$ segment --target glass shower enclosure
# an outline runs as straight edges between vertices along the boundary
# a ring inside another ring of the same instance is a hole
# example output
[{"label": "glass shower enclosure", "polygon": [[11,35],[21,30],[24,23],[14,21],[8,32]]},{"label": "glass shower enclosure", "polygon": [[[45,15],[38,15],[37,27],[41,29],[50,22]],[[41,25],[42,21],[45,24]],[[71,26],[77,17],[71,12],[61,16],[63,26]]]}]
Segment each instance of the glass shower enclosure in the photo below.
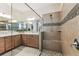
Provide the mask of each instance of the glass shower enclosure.
[{"label": "glass shower enclosure", "polygon": [[[31,55],[35,56],[34,55],[36,56],[40,55],[39,46],[37,48],[33,48],[29,46],[28,48],[28,44],[25,45],[23,45],[23,39],[22,35],[23,37],[25,33],[29,33],[28,34],[27,36],[30,40],[29,35],[33,33],[37,36],[38,35],[37,39],[38,38],[39,40],[39,29],[40,31],[39,26],[39,22],[40,22],[39,20],[41,19],[40,15],[37,14],[29,5],[30,4],[24,3],[0,3],[0,55],[3,56],[26,56]],[[32,34],[31,37],[34,37]],[[25,35],[24,39],[26,37]],[[24,43],[25,44],[25,40]]]}]

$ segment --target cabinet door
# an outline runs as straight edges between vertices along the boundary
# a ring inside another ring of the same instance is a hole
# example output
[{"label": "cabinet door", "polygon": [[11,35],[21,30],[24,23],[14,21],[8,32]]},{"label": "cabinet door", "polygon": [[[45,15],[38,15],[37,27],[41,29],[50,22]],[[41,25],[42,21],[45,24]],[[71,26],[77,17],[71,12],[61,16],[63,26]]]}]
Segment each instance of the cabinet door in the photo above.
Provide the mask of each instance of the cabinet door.
[{"label": "cabinet door", "polygon": [[11,41],[11,37],[7,36],[9,37],[5,37],[5,43],[6,51],[10,50],[11,48],[11,44],[12,46]]},{"label": "cabinet door", "polygon": [[12,43],[11,42],[12,46],[11,48],[14,48],[15,46],[14,42],[15,44],[15,38],[14,40],[15,36],[12,36],[11,40],[13,41],[11,41]]},{"label": "cabinet door", "polygon": [[14,39],[15,37],[15,47],[22,45],[21,44],[21,39],[20,35],[15,35]]},{"label": "cabinet door", "polygon": [[27,45],[26,39],[26,35],[23,35],[22,33],[22,43],[23,45]]},{"label": "cabinet door", "polygon": [[34,35],[30,35],[29,38],[29,45],[33,47],[38,48],[39,41],[38,36]]},{"label": "cabinet door", "polygon": [[36,40],[36,47],[39,48],[39,35],[37,35],[34,37]]},{"label": "cabinet door", "polygon": [[4,52],[5,52],[5,47],[4,42],[4,38],[0,38],[0,54]]},{"label": "cabinet door", "polygon": [[39,36],[38,35],[34,35],[33,38],[33,46],[37,48],[39,47]]},{"label": "cabinet door", "polygon": [[34,47],[33,35],[29,35],[28,39],[29,41],[29,46]]},{"label": "cabinet door", "polygon": [[23,43],[22,41],[23,45],[24,45],[33,47],[38,48],[39,40],[39,39],[38,35],[22,35],[22,37],[23,41],[22,39]]},{"label": "cabinet door", "polygon": [[30,43],[29,39],[30,39],[29,35],[26,35],[26,45],[29,46],[30,46]]}]

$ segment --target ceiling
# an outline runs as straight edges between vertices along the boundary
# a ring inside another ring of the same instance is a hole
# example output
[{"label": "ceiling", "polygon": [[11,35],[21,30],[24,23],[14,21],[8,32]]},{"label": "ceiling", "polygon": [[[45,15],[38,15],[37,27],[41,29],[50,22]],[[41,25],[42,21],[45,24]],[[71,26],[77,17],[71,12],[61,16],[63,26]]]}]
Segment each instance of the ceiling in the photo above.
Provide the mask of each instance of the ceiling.
[{"label": "ceiling", "polygon": [[10,16],[11,12],[11,4],[4,3],[0,3],[0,13],[9,14]]},{"label": "ceiling", "polygon": [[60,5],[62,4],[58,3],[34,3],[36,4],[32,3],[27,4],[34,9],[37,13],[41,15],[44,14],[53,12],[61,10],[60,9]]},{"label": "ceiling", "polygon": [[[32,17],[37,18],[39,18],[32,10],[23,3],[13,3],[12,6],[12,10],[11,8],[11,4],[9,3],[0,3],[0,12],[6,14],[11,15],[11,11],[12,11],[12,15],[13,19],[19,20],[23,20],[21,21],[25,20],[29,18],[34,18]],[[44,14],[45,14],[53,12],[60,11],[60,9],[61,3],[28,3],[29,6],[34,10],[41,16]]]}]

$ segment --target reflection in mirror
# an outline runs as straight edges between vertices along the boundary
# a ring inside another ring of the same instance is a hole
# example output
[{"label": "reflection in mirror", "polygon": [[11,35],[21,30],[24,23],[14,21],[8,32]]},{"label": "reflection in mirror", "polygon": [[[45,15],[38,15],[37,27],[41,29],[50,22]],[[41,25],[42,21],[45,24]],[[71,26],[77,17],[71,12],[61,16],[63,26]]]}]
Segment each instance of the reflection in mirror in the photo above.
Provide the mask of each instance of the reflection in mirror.
[{"label": "reflection in mirror", "polygon": [[22,31],[27,31],[34,32],[38,32],[38,23],[40,18],[37,16],[39,15],[37,15],[27,6],[23,3],[20,3],[16,4],[18,3],[13,3],[12,6],[12,18],[13,16],[12,21],[12,30],[21,32]]},{"label": "reflection in mirror", "polygon": [[[9,20],[11,21],[11,4],[9,3],[0,3],[0,55],[5,56],[11,56],[11,50],[9,49],[13,48],[11,46],[11,31],[7,30],[8,29],[7,25]],[[10,51],[9,52],[9,50],[10,50]]]}]

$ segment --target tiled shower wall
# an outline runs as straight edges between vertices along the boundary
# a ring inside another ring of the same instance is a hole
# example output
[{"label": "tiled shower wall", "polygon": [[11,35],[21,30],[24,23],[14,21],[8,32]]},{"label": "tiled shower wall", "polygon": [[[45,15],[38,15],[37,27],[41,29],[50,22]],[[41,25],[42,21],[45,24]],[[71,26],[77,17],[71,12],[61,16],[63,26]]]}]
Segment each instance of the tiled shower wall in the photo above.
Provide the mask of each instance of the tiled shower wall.
[{"label": "tiled shower wall", "polygon": [[[71,3],[73,4],[64,4],[64,7],[62,11],[62,14],[58,12],[56,13],[52,13],[52,18],[50,14],[51,13],[43,15],[43,22],[44,26],[42,26],[42,31],[44,31],[44,37],[43,44],[43,48],[51,50],[60,51],[61,52],[62,51],[64,55],[79,55],[78,51],[74,48],[71,47],[71,43],[72,44],[74,40],[73,39],[77,36],[79,35],[78,32],[78,24],[79,26],[78,22],[79,22],[78,20],[79,16],[77,16],[79,13],[77,12],[79,8],[79,4],[75,5],[77,4]],[[59,23],[60,21],[61,26],[56,25],[58,26],[54,25],[56,26],[52,25],[50,26],[51,23]]]},{"label": "tiled shower wall", "polygon": [[[52,50],[55,51],[53,50],[57,51],[60,51],[61,53],[61,49],[60,36],[60,32],[58,32],[59,30],[59,26],[51,26],[53,25],[49,26],[48,23],[50,24],[53,23],[58,23],[60,19],[60,12],[56,12],[54,13],[53,13],[49,14],[51,13],[43,15],[43,24],[48,24],[43,26],[42,27],[41,31],[44,31],[44,35],[43,44],[43,48],[45,49]],[[51,17],[51,15],[52,15],[52,16]]]}]

